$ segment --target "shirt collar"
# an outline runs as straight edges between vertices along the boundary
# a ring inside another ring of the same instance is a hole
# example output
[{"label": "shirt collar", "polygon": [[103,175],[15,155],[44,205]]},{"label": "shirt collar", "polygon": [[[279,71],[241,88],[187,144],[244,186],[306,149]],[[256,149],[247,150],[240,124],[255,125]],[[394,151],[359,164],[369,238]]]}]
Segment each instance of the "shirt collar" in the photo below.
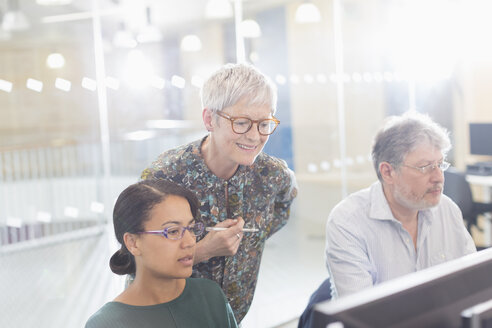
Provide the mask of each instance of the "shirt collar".
[{"label": "shirt collar", "polygon": [[393,216],[388,202],[384,194],[382,185],[379,180],[371,185],[370,190],[370,209],[369,216],[371,219],[384,220],[397,221]]}]

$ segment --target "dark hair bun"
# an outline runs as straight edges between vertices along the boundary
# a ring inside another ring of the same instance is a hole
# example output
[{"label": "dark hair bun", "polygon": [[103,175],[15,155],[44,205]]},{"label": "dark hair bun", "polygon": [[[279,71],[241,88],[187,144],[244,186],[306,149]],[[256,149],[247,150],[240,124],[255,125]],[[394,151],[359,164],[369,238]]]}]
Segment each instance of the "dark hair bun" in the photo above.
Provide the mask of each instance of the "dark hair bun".
[{"label": "dark hair bun", "polygon": [[135,274],[136,268],[133,256],[126,250],[120,249],[111,256],[110,263],[110,267],[112,271],[116,274],[120,275],[131,274]]}]

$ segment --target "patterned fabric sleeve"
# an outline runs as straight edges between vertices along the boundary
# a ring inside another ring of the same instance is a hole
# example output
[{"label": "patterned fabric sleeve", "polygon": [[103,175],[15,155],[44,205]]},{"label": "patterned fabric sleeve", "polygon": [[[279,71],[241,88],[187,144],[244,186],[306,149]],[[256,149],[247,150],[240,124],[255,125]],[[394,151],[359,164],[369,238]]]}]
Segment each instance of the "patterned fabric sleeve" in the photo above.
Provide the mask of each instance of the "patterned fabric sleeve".
[{"label": "patterned fabric sleeve", "polygon": [[152,179],[154,175],[154,171],[150,168],[146,168],[141,174],[140,180],[145,180]]},{"label": "patterned fabric sleeve", "polygon": [[143,180],[155,179],[155,173],[158,172],[158,171],[157,167],[161,166],[159,165],[162,154],[161,154],[158,159],[149,166],[142,171],[140,179]]},{"label": "patterned fabric sleeve", "polygon": [[[159,179],[172,180],[177,183],[182,183],[178,179],[177,181],[172,172],[167,171],[170,169],[165,167],[164,163],[170,159],[168,158],[172,158],[173,154],[177,150],[173,150],[164,153],[159,156],[150,166],[142,171],[140,179],[143,180],[155,179]],[[176,164],[172,165],[176,167]]]},{"label": "patterned fabric sleeve", "polygon": [[283,227],[288,221],[290,214],[290,208],[293,201],[297,194],[298,189],[296,179],[293,171],[289,169],[285,161],[277,159],[281,170],[277,181],[279,184],[279,192],[275,195],[274,212],[273,221],[267,237],[268,238]]}]

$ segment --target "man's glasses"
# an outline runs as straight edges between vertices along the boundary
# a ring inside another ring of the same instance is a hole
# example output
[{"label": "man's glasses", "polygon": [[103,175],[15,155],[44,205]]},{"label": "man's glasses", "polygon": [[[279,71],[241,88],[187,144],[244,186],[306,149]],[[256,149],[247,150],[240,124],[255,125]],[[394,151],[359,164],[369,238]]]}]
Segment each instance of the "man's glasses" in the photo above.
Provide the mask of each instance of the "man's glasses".
[{"label": "man's glasses", "polygon": [[217,115],[230,121],[231,123],[232,129],[235,133],[240,134],[244,134],[248,132],[252,127],[253,123],[257,123],[257,128],[260,135],[270,135],[274,132],[280,121],[274,117],[268,119],[256,120],[252,120],[246,117],[232,117],[225,113],[221,111],[217,111]]},{"label": "man's glasses", "polygon": [[194,236],[198,236],[202,234],[204,230],[204,224],[200,222],[196,222],[187,226],[171,226],[166,228],[162,230],[152,231],[148,231],[138,232],[138,234],[154,234],[161,235],[168,239],[177,240],[181,239],[184,235],[185,231],[187,230]]},{"label": "man's glasses", "polygon": [[408,167],[419,171],[424,175],[428,174],[432,172],[437,168],[438,168],[442,171],[446,170],[450,167],[450,163],[443,161],[442,162],[436,163],[432,163],[424,166],[418,167],[402,164],[402,166]]}]

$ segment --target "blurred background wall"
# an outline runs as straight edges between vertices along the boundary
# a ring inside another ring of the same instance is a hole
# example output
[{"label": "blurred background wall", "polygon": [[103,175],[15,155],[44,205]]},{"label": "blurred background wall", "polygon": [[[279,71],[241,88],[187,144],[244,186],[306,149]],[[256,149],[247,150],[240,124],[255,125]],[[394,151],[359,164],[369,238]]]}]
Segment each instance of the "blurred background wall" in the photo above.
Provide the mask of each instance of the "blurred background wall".
[{"label": "blurred background wall", "polygon": [[281,124],[265,148],[266,152],[286,160],[297,175],[300,191],[292,212],[299,231],[323,238],[325,220],[332,207],[349,193],[367,186],[376,179],[369,156],[373,135],[386,117],[412,110],[426,113],[449,130],[454,146],[448,161],[462,170],[469,162],[492,161],[491,157],[470,155],[468,127],[471,122],[492,122],[492,46],[489,40],[492,5],[488,0],[181,0],[5,0],[0,3],[0,292],[4,296],[0,304],[0,327],[79,327],[89,315],[121,290],[121,284],[111,276],[106,263],[116,246],[111,229],[111,209],[117,195],[129,184],[138,180],[140,173],[160,152],[203,136],[199,90],[207,76],[227,62],[248,61],[270,76],[279,88],[278,114]]}]

